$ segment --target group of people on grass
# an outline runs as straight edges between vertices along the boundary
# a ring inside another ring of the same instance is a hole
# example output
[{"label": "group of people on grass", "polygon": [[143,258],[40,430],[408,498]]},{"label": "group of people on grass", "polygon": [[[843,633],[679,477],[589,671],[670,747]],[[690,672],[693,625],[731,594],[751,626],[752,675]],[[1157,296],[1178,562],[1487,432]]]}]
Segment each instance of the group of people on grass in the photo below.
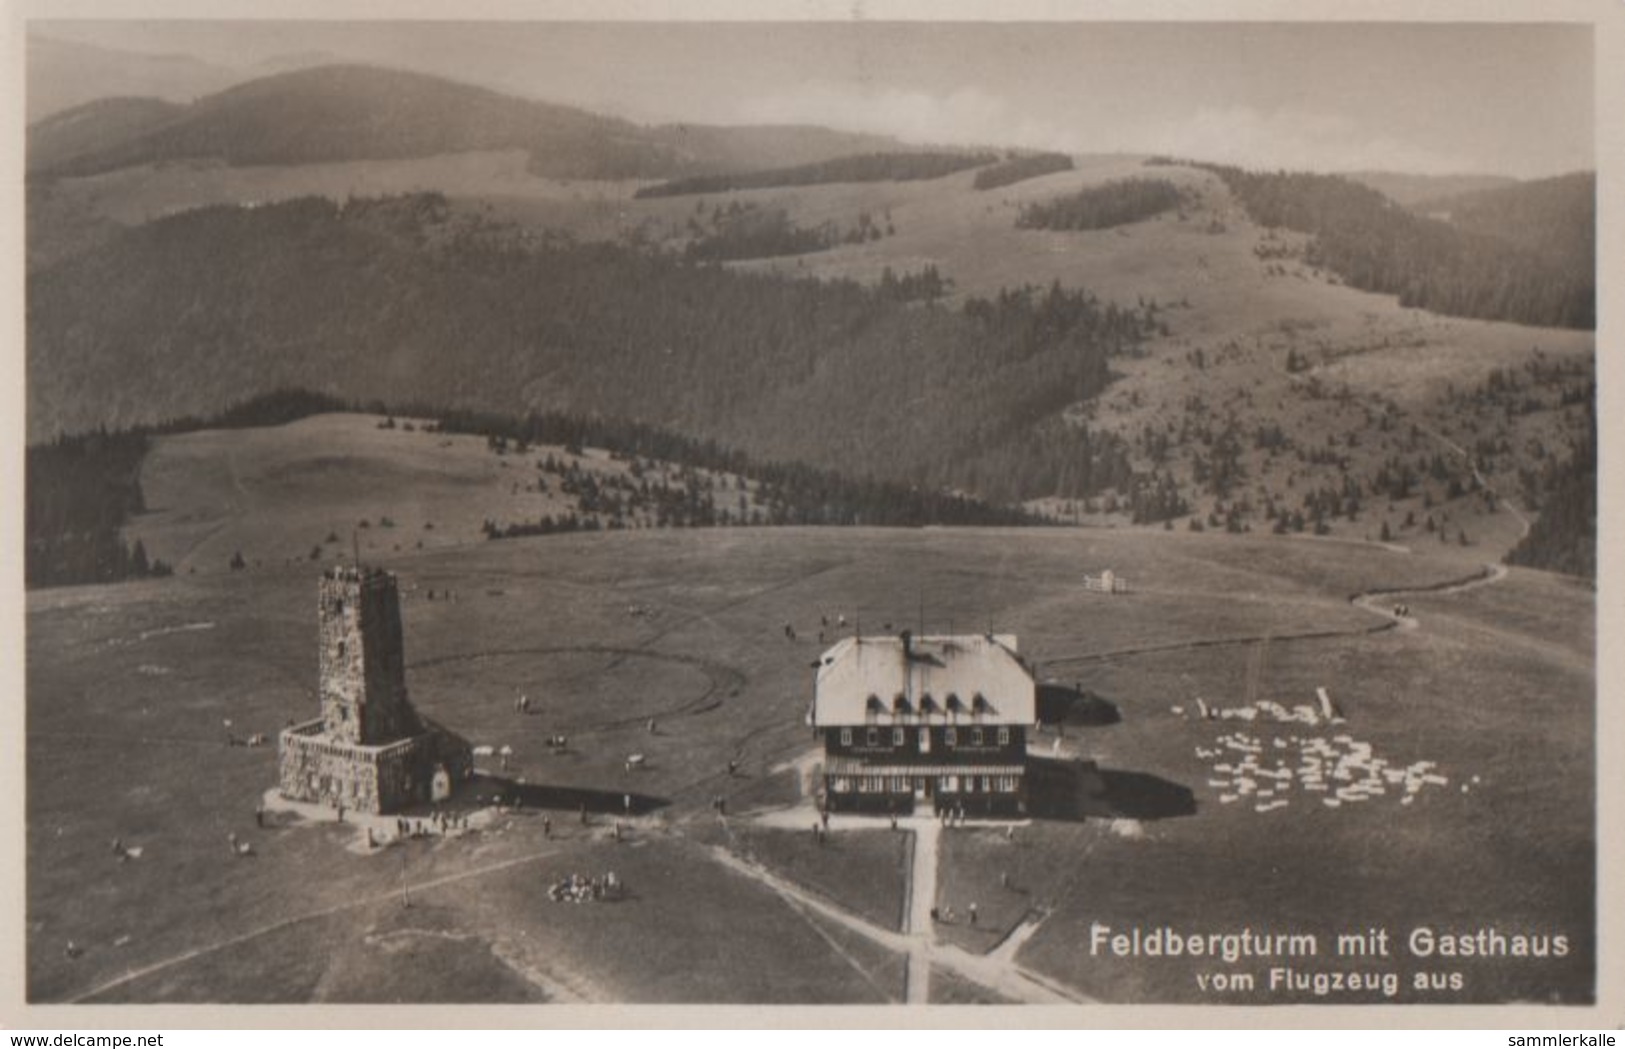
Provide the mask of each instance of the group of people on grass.
[{"label": "group of people on grass", "polygon": [[556,902],[569,902],[580,903],[620,898],[624,888],[614,872],[610,871],[601,876],[587,877],[573,873],[549,886],[547,891],[550,899]]},{"label": "group of people on grass", "polygon": [[[930,909],[930,918],[933,923],[952,924],[956,921],[956,913],[952,907],[941,908],[934,906]],[[978,908],[976,902],[971,902],[968,906],[966,914],[968,925],[975,927],[978,923]]]}]

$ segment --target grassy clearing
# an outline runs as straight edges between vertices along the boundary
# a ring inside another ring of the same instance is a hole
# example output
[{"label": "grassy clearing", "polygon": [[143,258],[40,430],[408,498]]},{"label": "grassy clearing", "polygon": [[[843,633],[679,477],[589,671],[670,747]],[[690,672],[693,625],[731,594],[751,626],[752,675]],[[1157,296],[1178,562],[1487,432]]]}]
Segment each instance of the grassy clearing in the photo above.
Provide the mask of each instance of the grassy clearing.
[{"label": "grassy clearing", "polygon": [[[1450,785],[1402,807],[1391,797],[1334,810],[1297,795],[1288,809],[1259,814],[1248,803],[1221,804],[1193,750],[1236,726],[1173,716],[1167,705],[1199,688],[1214,702],[1216,677],[1228,683],[1217,702],[1244,700],[1247,665],[1237,652],[1224,669],[1212,657],[1129,660],[1104,669],[1093,685],[1125,710],[1123,723],[1089,733],[1085,746],[1104,766],[1131,766],[1193,787],[1199,803],[1195,817],[1145,824],[1137,836],[1121,836],[1099,823],[1074,885],[1051,901],[1057,910],[1022,952],[1022,959],[1110,1001],[1216,1001],[1196,985],[1190,961],[1093,959],[1081,948],[1094,921],[1120,928],[1161,925],[1197,932],[1260,929],[1314,932],[1327,944],[1337,933],[1384,926],[1398,939],[1422,925],[1468,932],[1493,925],[1505,932],[1564,934],[1574,946],[1569,958],[1545,960],[1461,960],[1441,968],[1463,972],[1467,987],[1457,995],[1402,994],[1405,1001],[1586,1000],[1592,991],[1588,944],[1595,924],[1592,858],[1592,680],[1564,654],[1499,643],[1422,612],[1425,630],[1348,643],[1272,647],[1264,664],[1260,698],[1307,703],[1316,684],[1325,684],[1350,718],[1344,730],[1398,763],[1435,759]],[[1048,855],[1057,866],[1077,859],[1077,848],[1055,844]],[[1436,967],[1406,957],[1397,968],[1408,973]],[[1303,730],[1255,726],[1250,730],[1263,736]],[[1281,1001],[1282,997],[1261,993],[1246,1000]]]},{"label": "grassy clearing", "polygon": [[[511,774],[532,784],[642,794],[664,802],[613,845],[605,815],[583,829],[571,810],[552,813],[555,841],[543,839],[540,812],[514,814],[478,835],[358,857],[334,826],[254,829],[253,805],[274,779],[274,751],[224,746],[224,733],[270,732],[315,710],[314,574],[306,564],[30,594],[27,642],[28,994],[33,1001],[67,1000],[131,970],[337,906],[332,918],[292,924],[108,992],[132,1000],[303,1000],[319,995],[472,999],[480,988],[390,972],[439,937],[500,996],[627,1001],[882,1001],[894,988],[883,965],[834,935],[856,966],[792,906],[710,860],[716,794],[729,797],[731,813],[794,795],[792,774],[767,772],[810,746],[804,716],[820,615],[916,629],[923,594],[927,629],[1011,629],[1029,655],[1117,707],[1117,724],[1068,729],[1066,742],[1105,769],[1143,774],[1195,791],[1196,815],[1145,823],[1138,838],[1116,836],[1103,821],[1032,826],[1011,846],[981,831],[948,834],[940,898],[960,910],[975,898],[985,927],[963,945],[982,950],[1028,906],[997,897],[1002,870],[1052,915],[1019,955],[1022,962],[1107,1000],[1191,1000],[1189,970],[1088,958],[1088,924],[1163,921],[1204,929],[1235,922],[1330,925],[1486,922],[1568,931],[1577,947],[1564,964],[1471,967],[1467,998],[1581,996],[1590,960],[1593,675],[1562,627],[1591,619],[1590,593],[1518,571],[1501,587],[1411,602],[1422,628],[1342,640],[1272,643],[1255,676],[1249,644],[1173,649],[1191,640],[1375,622],[1345,599],[1363,586],[1425,581],[1410,559],[1357,546],[1134,532],[720,530],[559,536],[379,558],[402,577],[410,688],[421,709],[481,743],[514,746]],[[1471,794],[1428,793],[1412,807],[1257,813],[1217,802],[1194,750],[1225,729],[1170,713],[1197,695],[1222,706],[1245,703],[1253,679],[1258,697],[1296,705],[1323,683],[1349,714],[1349,731],[1400,763],[1433,758],[1453,781],[1479,774]],[[614,868],[639,894],[635,905],[575,907],[545,900],[547,879]],[[402,883],[469,875],[411,897],[439,922],[420,931],[379,922]],[[1110,599],[1082,592],[1079,576],[1110,565],[1148,593]],[[846,902],[843,869],[822,889],[789,833],[778,869]],[[886,831],[862,839],[860,870],[892,869]],[[895,913],[895,887],[864,887],[853,907]],[[331,967],[288,959],[328,956],[328,936],[364,940]],[[255,842],[254,860],[234,860],[224,840],[230,831]],[[551,754],[541,736],[568,727],[570,751]],[[121,865],[109,848],[114,836],[144,855]],[[541,713],[515,715],[515,691],[528,691]],[[456,590],[457,601],[425,601],[426,587]],[[1159,651],[1100,659],[1133,643]]]},{"label": "grassy clearing", "polygon": [[1018,1004],[988,989],[937,967],[932,973],[929,991],[930,1005],[1007,1005]]},{"label": "grassy clearing", "polygon": [[[142,466],[141,482],[149,510],[128,523],[126,531],[183,574],[227,573],[233,553],[240,551],[251,566],[323,563],[352,558],[356,546],[366,558],[386,559],[417,550],[434,550],[482,543],[487,520],[502,526],[579,514],[578,499],[561,491],[561,475],[537,468],[548,459],[574,466],[599,481],[628,479],[632,465],[596,448],[573,453],[554,445],[495,454],[482,437],[425,431],[420,425],[380,428],[381,416],[329,413],[277,427],[190,433],[159,438]],[[728,510],[737,512],[737,478],[699,469],[696,484],[726,483]],[[682,489],[677,472],[657,469],[645,475],[652,484],[665,479]],[[627,527],[652,527],[648,514],[630,513]]]},{"label": "grassy clearing", "polygon": [[904,893],[908,853],[906,835],[885,829],[842,832],[828,836],[821,846],[812,837],[810,824],[806,831],[755,829],[740,824],[732,833],[734,850],[778,872],[790,880],[811,888],[839,905],[886,929],[902,929]]},{"label": "grassy clearing", "polygon": [[[561,856],[535,868],[517,868],[481,881],[477,892],[455,893],[480,921],[521,930],[538,966],[604,1000],[634,1002],[776,1003],[873,1002],[885,1000],[870,974],[836,951],[823,931],[772,891],[711,861],[698,846],[652,838],[646,845],[603,845]],[[585,905],[550,902],[541,890],[548,881],[575,870],[584,873],[613,869],[629,888],[629,899],[619,903]]]},{"label": "grassy clearing", "polygon": [[[1086,864],[1094,828],[1081,825],[1038,825],[1018,828],[1011,837],[997,829],[950,829],[942,835],[937,902],[944,915],[951,907],[955,919],[937,924],[938,938],[981,954],[998,946],[1023,920],[1040,917],[1040,909],[1073,882]],[[977,904],[977,922],[973,927],[967,918],[970,904]]]}]

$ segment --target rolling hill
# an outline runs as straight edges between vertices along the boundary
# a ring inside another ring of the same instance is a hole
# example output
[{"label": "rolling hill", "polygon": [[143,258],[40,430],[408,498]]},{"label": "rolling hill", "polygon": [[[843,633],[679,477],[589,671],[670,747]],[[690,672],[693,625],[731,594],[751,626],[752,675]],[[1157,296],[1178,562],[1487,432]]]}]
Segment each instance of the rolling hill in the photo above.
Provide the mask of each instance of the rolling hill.
[{"label": "rolling hill", "polygon": [[851,474],[917,481],[1102,388],[1110,356],[1134,349],[1154,312],[1127,310],[1075,293],[1007,293],[979,310],[916,307],[889,291],[694,266],[612,245],[532,244],[451,215],[441,197],[417,196],[342,206],[310,199],[250,209],[209,208],[139,227],[100,248],[32,274],[29,281],[30,424],[37,436],[201,414],[279,387],[300,387],[364,401],[421,402],[518,414],[555,408],[635,419],[722,441],[762,458],[801,461]]},{"label": "rolling hill", "polygon": [[230,164],[297,164],[339,160],[411,157],[485,149],[526,148],[534,170],[563,177],[659,175],[680,166],[674,152],[644,138],[633,125],[564,107],[527,102],[485,90],[424,75],[359,66],[331,66],[272,75],[206,97],[160,127],[141,129],[40,170],[53,174],[87,174],[135,165],[191,158],[214,158]]},{"label": "rolling hill", "polygon": [[1346,178],[1376,190],[1396,202],[1407,207],[1434,198],[1515,185],[1517,180],[1507,177],[1491,175],[1424,175],[1385,171],[1359,171],[1346,173]]},{"label": "rolling hill", "polygon": [[145,97],[181,104],[224,89],[246,78],[238,71],[183,55],[154,55],[94,46],[29,32],[26,45],[27,76],[26,117],[31,124],[77,106],[107,98]]},{"label": "rolling hill", "polygon": [[[1344,177],[1306,172],[1253,172],[1227,166],[1205,165],[1221,176],[1257,223],[1310,235],[1305,260],[1336,273],[1354,287],[1399,296],[1401,303],[1451,315],[1511,320],[1526,324],[1589,328],[1595,325],[1595,276],[1591,252],[1596,209],[1584,175],[1554,181],[1555,190],[1543,185],[1492,190],[1488,208],[1478,210],[1478,223],[1447,223],[1401,208],[1381,193]],[[1542,221],[1557,227],[1541,250],[1525,247]],[[1511,221],[1502,217],[1508,200],[1523,205]]]},{"label": "rolling hill", "polygon": [[[616,175],[648,160],[675,180],[709,172],[792,171],[837,158],[892,153],[882,141],[814,128],[643,127],[411,74],[344,66],[271,76],[182,108],[113,102],[41,126],[71,155],[98,122],[131,129],[124,139],[65,162],[137,166],[29,180],[29,438],[211,414],[269,390],[300,386],[349,401],[501,413],[578,412],[648,424],[771,460],[961,492],[1069,518],[1227,528],[1443,541],[1434,508],[1473,514],[1447,532],[1450,543],[1516,542],[1519,520],[1468,506],[1479,484],[1534,504],[1554,463],[1585,427],[1580,406],[1591,372],[1592,334],[1439,318],[1414,306],[1575,323],[1587,269],[1568,286],[1539,277],[1562,267],[1534,247],[1416,215],[1347,178],[1246,172],[1124,156],[1065,158],[1070,165],[987,190],[968,169],[920,181],[833,181],[638,198],[639,180],[549,177],[537,164]],[[1104,229],[1021,229],[1027,210],[1147,176],[1176,188],[1179,207]],[[818,236],[784,256],[784,236],[703,252],[705,233],[733,214],[766,216],[783,232],[870,230],[881,236]],[[1553,201],[1590,204],[1573,188]]]},{"label": "rolling hill", "polygon": [[527,153],[530,173],[553,178],[588,179],[658,178],[736,168],[747,170],[793,161],[816,162],[866,149],[896,148],[890,139],[806,127],[736,128],[672,125],[649,128],[565,106],[527,100],[423,74],[356,65],[331,65],[273,74],[236,85],[184,107],[168,107],[159,102],[96,104],[30,128],[28,168],[36,176],[83,176],[136,166],[188,160],[210,160],[234,166],[283,165],[424,157],[478,151],[518,149]]},{"label": "rolling hill", "polygon": [[186,106],[150,97],[116,97],[98,99],[54,114],[29,126],[27,133],[26,163],[30,171],[49,171],[71,163],[77,158],[106,149],[110,143],[125,142],[164,127],[188,111]]},{"label": "rolling hill", "polygon": [[1539,253],[1561,267],[1586,272],[1594,267],[1596,228],[1596,176],[1594,172],[1576,172],[1556,177],[1433,197],[1414,203],[1410,209],[1421,214],[1435,216],[1462,230],[1499,239]]}]

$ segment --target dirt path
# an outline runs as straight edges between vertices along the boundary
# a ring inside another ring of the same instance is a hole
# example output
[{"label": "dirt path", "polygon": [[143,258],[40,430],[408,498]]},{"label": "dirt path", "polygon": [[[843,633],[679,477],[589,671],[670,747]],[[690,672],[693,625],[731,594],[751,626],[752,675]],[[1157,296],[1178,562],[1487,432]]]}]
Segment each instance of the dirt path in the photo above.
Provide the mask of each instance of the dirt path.
[{"label": "dirt path", "polygon": [[908,895],[907,919],[904,931],[919,943],[909,951],[905,1000],[910,1004],[929,1004],[931,962],[928,948],[935,934],[931,915],[937,895],[938,863],[941,827],[935,820],[926,820],[914,826]]},{"label": "dirt path", "polygon": [[1165,652],[1269,643],[1350,638],[1373,634],[1392,629],[1417,629],[1420,623],[1412,617],[1399,615],[1393,611],[1393,598],[1409,595],[1444,595],[1460,593],[1501,582],[1510,574],[1503,564],[1486,564],[1482,571],[1471,576],[1422,587],[1368,590],[1357,593],[1349,598],[1350,603],[1385,620],[1382,624],[1372,627],[1248,635],[1163,643],[1071,656],[1048,656],[1038,659],[1043,666],[1070,665],[1109,661],[1113,659]]},{"label": "dirt path", "polygon": [[[122,986],[200,958],[228,949],[300,924],[375,904],[409,897],[412,892],[419,893],[520,866],[553,856],[560,851],[560,846],[551,848],[397,888],[264,925],[240,934],[196,947],[164,959],[130,970],[115,978],[103,982],[67,1000],[67,1004],[84,1004]],[[584,993],[577,992],[563,993],[564,999],[593,1000],[598,996],[590,990]],[[553,997],[561,996],[561,986],[551,982],[545,988]]]},{"label": "dirt path", "polygon": [[[772,889],[780,895],[888,949],[908,956],[906,1001],[911,1005],[928,1002],[929,972],[936,965],[1012,1001],[1040,1004],[1077,1004],[1091,1001],[1073,990],[1021,967],[1009,958],[976,955],[955,946],[937,943],[929,928],[930,902],[923,903],[927,928],[923,936],[914,933],[915,913],[924,901],[934,901],[936,847],[917,848],[917,856],[930,855],[932,890],[927,895],[919,884],[911,885],[910,931],[902,933],[883,928],[817,896],[782,877],[743,859],[721,846],[712,846],[711,855],[721,864]],[[917,858],[915,866],[925,861]]]},{"label": "dirt path", "polygon": [[1418,629],[1419,621],[1409,615],[1396,612],[1392,599],[1416,595],[1430,596],[1453,595],[1504,581],[1510,573],[1505,565],[1487,562],[1480,573],[1470,577],[1427,586],[1408,588],[1389,588],[1365,591],[1350,597],[1351,604],[1386,620],[1401,629]]}]

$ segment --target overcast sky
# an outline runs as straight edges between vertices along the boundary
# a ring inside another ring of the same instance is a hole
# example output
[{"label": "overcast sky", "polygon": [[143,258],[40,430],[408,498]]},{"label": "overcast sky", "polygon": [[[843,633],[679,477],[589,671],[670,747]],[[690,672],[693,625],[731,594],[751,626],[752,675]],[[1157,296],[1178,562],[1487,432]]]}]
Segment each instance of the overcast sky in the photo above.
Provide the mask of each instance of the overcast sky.
[{"label": "overcast sky", "polygon": [[34,33],[119,49],[183,54],[234,67],[307,53],[428,71],[541,99],[578,105],[644,122],[805,123],[893,134],[913,141],[1020,146],[1082,152],[1165,152],[1250,166],[1540,176],[1594,166],[1591,32],[1588,27],[1551,25],[1234,23],[749,23],[745,24],[469,23],[180,23],[34,22]]}]

